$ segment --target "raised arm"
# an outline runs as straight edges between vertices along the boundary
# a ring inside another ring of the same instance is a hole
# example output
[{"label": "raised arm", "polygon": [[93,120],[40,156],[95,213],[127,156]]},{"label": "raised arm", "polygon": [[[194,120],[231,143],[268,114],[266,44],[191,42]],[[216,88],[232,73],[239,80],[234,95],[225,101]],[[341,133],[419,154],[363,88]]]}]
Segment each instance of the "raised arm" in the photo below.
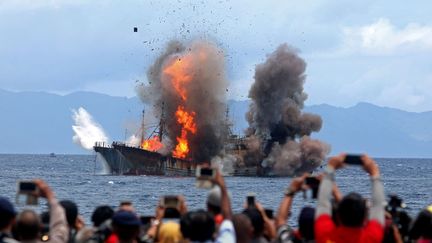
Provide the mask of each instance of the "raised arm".
[{"label": "raised arm", "polygon": [[317,208],[315,218],[325,214],[330,215],[332,214],[331,201],[333,186],[335,170],[343,167],[344,163],[345,153],[340,155],[336,156],[329,159],[327,166],[325,170],[324,176],[320,184],[318,196]]},{"label": "raised arm", "polygon": [[69,235],[68,226],[66,219],[65,212],[63,208],[59,203],[50,187],[42,180],[39,179],[34,181],[39,189],[39,196],[46,198],[49,204],[50,210],[50,233],[49,231],[50,237],[50,242],[63,243],[68,242]]},{"label": "raised arm", "polygon": [[285,224],[288,219],[290,215],[291,208],[293,199],[296,193],[301,190],[304,183],[304,181],[307,176],[308,175],[303,175],[305,176],[295,178],[292,180],[290,185],[285,192],[285,195],[280,204],[278,212],[276,218],[276,228],[278,228]]},{"label": "raised arm", "polygon": [[221,210],[222,216],[226,219],[231,221],[232,217],[232,212],[231,208],[230,199],[228,195],[228,192],[226,187],[225,182],[221,173],[219,170],[217,170],[216,175],[213,182],[220,187],[221,191]]},{"label": "raised arm", "polygon": [[375,161],[367,155],[362,155],[363,166],[364,170],[370,175],[372,186],[372,205],[370,209],[369,218],[371,220],[377,220],[380,224],[384,226],[385,218],[385,214],[384,207],[385,199],[384,188],[380,178],[380,173],[379,168]]}]

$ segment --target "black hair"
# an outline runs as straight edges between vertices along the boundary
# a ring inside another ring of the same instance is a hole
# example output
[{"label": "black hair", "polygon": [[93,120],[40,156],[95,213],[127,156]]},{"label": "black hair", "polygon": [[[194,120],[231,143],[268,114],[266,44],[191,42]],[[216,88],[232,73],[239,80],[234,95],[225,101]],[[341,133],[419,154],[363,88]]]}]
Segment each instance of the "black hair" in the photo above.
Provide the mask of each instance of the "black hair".
[{"label": "black hair", "polygon": [[10,224],[11,224],[12,220],[15,218],[15,214],[10,213],[2,212],[2,214],[0,218],[0,230],[4,229],[5,228]]},{"label": "black hair", "polygon": [[189,212],[182,216],[180,222],[180,227],[183,237],[188,239],[191,241],[197,241],[202,242],[214,239],[212,238],[215,231],[215,224],[214,220],[212,216],[209,212],[202,210],[198,210],[196,211]]},{"label": "black hair", "polygon": [[247,208],[249,209],[245,209],[242,213],[249,217],[250,220],[254,229],[254,237],[258,237],[262,235],[264,230],[264,220],[261,214],[258,209],[254,208]]},{"label": "black hair", "polygon": [[31,210],[24,210],[18,215],[17,220],[15,227],[16,227],[15,232],[20,240],[23,241],[35,240],[39,237],[40,227],[40,223],[38,215],[33,211]]},{"label": "black hair", "polygon": [[415,240],[421,237],[427,238],[428,239],[432,238],[432,214],[430,211],[426,210],[422,210],[418,215],[413,224],[410,230],[409,234],[411,238]]},{"label": "black hair", "polygon": [[91,217],[91,221],[92,221],[94,226],[97,227],[98,227],[104,222],[112,217],[114,213],[114,211],[110,206],[106,205],[103,205],[96,208]]},{"label": "black hair", "polygon": [[209,212],[214,213],[212,214],[216,215],[221,213],[221,207],[217,206],[207,203],[207,207]]},{"label": "black hair", "polygon": [[339,204],[337,210],[337,217],[343,226],[352,227],[362,227],[367,213],[366,203],[362,196],[357,193],[352,192],[343,197],[343,198]]},{"label": "black hair", "polygon": [[130,241],[136,238],[139,234],[140,228],[139,226],[125,225],[121,225],[113,223],[113,230],[116,234],[120,240],[125,241]]},{"label": "black hair", "polygon": [[307,240],[311,240],[315,239],[314,234],[314,223],[315,209],[311,207],[303,207],[300,213],[298,222],[299,224],[299,230],[301,235],[303,239]]},{"label": "black hair", "polygon": [[59,202],[62,207],[64,208],[66,216],[67,221],[70,227],[71,228],[75,228],[75,225],[78,214],[78,208],[76,204],[72,201],[68,200],[63,200]]}]

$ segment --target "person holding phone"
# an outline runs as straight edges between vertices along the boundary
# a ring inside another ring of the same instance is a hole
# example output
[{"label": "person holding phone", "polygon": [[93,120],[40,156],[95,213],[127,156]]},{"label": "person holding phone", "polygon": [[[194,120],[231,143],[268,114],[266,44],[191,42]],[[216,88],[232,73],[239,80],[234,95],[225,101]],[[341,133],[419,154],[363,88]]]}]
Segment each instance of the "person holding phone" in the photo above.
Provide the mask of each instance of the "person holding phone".
[{"label": "person holding phone", "polygon": [[[50,211],[49,239],[48,242],[65,243],[68,241],[68,224],[66,218],[65,212],[63,208],[59,203],[50,187],[42,180],[38,179],[33,181],[37,189],[34,195],[36,197],[42,197],[47,199],[49,205]],[[40,243],[39,234],[39,220],[37,214],[30,210],[25,210],[17,216],[16,224],[16,228],[18,239],[22,242],[35,242]],[[34,230],[29,230],[34,227]]]},{"label": "person holding phone", "polygon": [[[317,242],[381,242],[384,234],[384,208],[385,198],[383,185],[380,179],[380,173],[379,168],[373,159],[366,155],[351,155],[341,154],[329,159],[328,164],[325,170],[325,174],[320,184],[315,219],[315,237]],[[332,219],[332,213],[330,197],[332,193],[335,171],[347,165],[347,164],[360,165],[370,176],[372,187],[372,205],[368,210],[366,206],[366,202],[362,196],[356,193],[350,193],[344,196],[338,205],[336,212],[337,225]],[[369,210],[369,219],[367,217]]]}]

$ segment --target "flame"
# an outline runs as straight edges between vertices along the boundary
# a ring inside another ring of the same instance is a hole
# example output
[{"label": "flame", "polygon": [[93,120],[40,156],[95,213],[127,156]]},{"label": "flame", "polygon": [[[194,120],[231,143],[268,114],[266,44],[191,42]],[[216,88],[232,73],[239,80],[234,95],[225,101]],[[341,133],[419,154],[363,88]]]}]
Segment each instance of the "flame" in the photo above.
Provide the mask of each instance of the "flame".
[{"label": "flame", "polygon": [[181,136],[177,138],[177,142],[178,142],[173,152],[173,156],[175,157],[182,158],[186,158],[187,154],[189,153],[189,144],[187,139],[188,133],[189,132],[193,134],[195,134],[197,130],[195,122],[194,123],[195,112],[188,113],[190,112],[185,111],[183,106],[178,106],[177,110],[175,114],[177,118],[177,122],[182,126],[181,132]]},{"label": "flame", "polygon": [[192,62],[192,55],[188,55],[182,58],[176,58],[174,62],[170,65],[164,69],[164,73],[170,76],[171,81],[175,89],[175,90],[180,96],[183,101],[186,101],[187,99],[186,89],[185,85],[189,83],[192,79],[192,76],[186,71],[191,68],[190,67]]},{"label": "flame", "polygon": [[144,140],[141,145],[141,146],[143,149],[155,152],[162,148],[163,146],[164,145],[160,142],[160,138],[157,136],[153,136],[153,137],[147,140]]},{"label": "flame", "polygon": [[181,100],[183,104],[177,106],[177,111],[176,109],[175,115],[177,119],[177,123],[181,126],[181,135],[176,137],[177,143],[172,153],[174,157],[181,158],[186,158],[190,150],[188,138],[191,134],[195,134],[197,131],[195,120],[196,113],[193,111],[187,111],[184,105],[188,99],[187,88],[187,84],[192,80],[193,76],[191,75],[192,71],[194,55],[190,53],[184,55],[179,58],[178,57],[172,62],[164,69],[164,73],[168,76],[177,94]]}]

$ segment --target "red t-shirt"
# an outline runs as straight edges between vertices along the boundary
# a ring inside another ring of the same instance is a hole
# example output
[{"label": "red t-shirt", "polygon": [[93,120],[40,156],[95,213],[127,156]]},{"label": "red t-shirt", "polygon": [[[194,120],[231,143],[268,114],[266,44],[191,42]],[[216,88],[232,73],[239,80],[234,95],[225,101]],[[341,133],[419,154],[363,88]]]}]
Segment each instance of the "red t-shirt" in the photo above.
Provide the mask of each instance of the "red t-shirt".
[{"label": "red t-shirt", "polygon": [[384,234],[384,227],[380,225],[378,221],[374,220],[369,220],[365,227],[359,228],[355,228],[340,226],[336,226],[333,221],[329,215],[324,214],[318,217],[315,222],[315,238],[317,243],[343,243],[347,242],[358,243],[363,243],[382,242]]},{"label": "red t-shirt", "polygon": [[110,234],[109,236],[105,241],[105,243],[118,243],[119,241],[119,240],[116,234],[114,233]]}]

